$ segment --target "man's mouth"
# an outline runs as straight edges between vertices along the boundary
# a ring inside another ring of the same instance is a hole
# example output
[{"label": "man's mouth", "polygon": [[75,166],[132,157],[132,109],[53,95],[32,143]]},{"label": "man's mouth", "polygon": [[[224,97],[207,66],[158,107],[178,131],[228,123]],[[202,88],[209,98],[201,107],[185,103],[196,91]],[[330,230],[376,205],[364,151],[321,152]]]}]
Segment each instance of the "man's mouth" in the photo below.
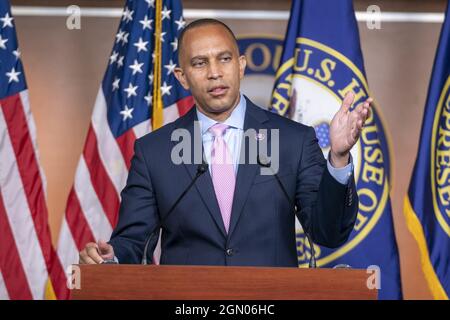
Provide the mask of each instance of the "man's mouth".
[{"label": "man's mouth", "polygon": [[217,97],[223,95],[227,92],[228,88],[229,87],[221,85],[219,86],[215,86],[208,90],[208,93],[215,97]]}]

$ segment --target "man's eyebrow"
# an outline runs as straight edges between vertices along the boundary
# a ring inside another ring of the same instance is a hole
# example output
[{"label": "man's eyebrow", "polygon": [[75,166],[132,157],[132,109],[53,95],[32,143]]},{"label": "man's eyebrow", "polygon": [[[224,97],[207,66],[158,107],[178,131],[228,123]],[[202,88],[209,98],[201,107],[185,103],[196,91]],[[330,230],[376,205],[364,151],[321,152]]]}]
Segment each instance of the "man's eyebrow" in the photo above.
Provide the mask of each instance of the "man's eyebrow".
[{"label": "man's eyebrow", "polygon": [[199,55],[192,57],[190,60],[191,62],[195,60],[208,59],[208,57],[204,55]]},{"label": "man's eyebrow", "polygon": [[219,52],[218,56],[222,56],[227,54],[232,55],[232,52],[228,50],[220,52]]},{"label": "man's eyebrow", "polygon": [[[199,55],[192,57],[190,60],[191,62],[195,60],[199,60],[206,59],[207,61],[208,57],[209,56],[204,55]],[[226,51],[222,51],[215,55],[217,56],[230,55],[232,55],[232,51],[228,50],[224,50]]]}]

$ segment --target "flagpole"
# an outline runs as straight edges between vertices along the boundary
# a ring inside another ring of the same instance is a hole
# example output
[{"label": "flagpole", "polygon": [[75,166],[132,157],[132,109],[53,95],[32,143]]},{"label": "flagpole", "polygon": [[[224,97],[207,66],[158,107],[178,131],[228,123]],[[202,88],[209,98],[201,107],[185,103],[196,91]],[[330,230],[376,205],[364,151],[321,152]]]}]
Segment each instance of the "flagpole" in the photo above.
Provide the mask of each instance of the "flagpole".
[{"label": "flagpole", "polygon": [[155,38],[154,65],[153,70],[154,70],[153,93],[153,99],[152,103],[153,107],[152,118],[152,130],[155,130],[159,128],[163,125],[163,106],[160,89],[161,85],[161,42],[162,20],[161,14],[162,10],[162,4],[163,0],[156,0],[155,11]]}]

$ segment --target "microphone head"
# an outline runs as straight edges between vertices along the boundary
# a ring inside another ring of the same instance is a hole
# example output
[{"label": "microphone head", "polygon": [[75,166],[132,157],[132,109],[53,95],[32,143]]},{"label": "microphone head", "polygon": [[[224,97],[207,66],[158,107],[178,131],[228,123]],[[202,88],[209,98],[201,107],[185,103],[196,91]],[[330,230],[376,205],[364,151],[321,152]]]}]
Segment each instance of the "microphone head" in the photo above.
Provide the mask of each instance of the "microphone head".
[{"label": "microphone head", "polygon": [[258,155],[257,157],[257,161],[260,166],[265,167],[270,167],[270,161],[263,155]]}]

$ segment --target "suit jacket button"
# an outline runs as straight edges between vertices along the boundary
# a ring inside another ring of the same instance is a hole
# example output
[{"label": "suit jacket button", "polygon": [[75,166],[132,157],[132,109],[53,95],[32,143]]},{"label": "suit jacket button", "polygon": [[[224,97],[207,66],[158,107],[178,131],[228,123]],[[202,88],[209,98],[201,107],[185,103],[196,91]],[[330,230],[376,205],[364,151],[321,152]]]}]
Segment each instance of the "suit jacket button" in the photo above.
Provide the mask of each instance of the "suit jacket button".
[{"label": "suit jacket button", "polygon": [[228,256],[232,256],[234,252],[233,253],[233,249],[229,248],[231,249],[227,249],[226,252],[226,253]]}]

